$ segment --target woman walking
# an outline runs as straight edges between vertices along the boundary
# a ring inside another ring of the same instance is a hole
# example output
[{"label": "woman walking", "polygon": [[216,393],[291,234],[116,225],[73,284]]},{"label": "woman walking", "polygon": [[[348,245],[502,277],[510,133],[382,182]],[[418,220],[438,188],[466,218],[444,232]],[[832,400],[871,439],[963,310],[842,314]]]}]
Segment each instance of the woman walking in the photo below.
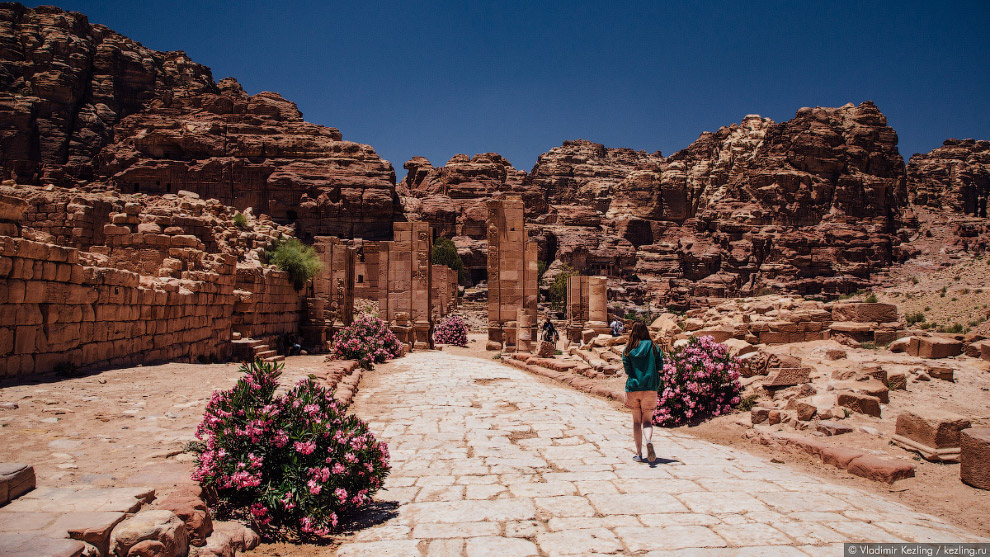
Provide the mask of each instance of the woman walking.
[{"label": "woman walking", "polygon": [[636,451],[634,458],[637,462],[643,462],[642,443],[644,433],[646,438],[647,459],[650,464],[655,462],[656,456],[652,442],[652,419],[658,403],[659,371],[662,366],[662,353],[652,342],[647,328],[643,322],[636,322],[633,327],[622,357],[625,372],[627,376],[625,387],[625,405],[632,411],[633,425],[633,435]]}]

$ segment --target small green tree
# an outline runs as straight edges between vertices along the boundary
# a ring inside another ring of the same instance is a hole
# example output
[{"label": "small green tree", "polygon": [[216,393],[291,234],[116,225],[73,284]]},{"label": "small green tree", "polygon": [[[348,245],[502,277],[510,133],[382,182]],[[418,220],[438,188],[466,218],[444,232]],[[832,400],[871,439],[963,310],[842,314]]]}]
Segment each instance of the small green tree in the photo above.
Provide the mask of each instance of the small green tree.
[{"label": "small green tree", "polygon": [[463,262],[458,253],[455,245],[451,239],[447,238],[440,238],[435,241],[432,250],[432,264],[445,265],[458,272],[458,283],[463,282],[465,277],[465,268]]},{"label": "small green tree", "polygon": [[563,264],[559,272],[555,277],[549,288],[548,301],[554,308],[558,309],[562,308],[566,300],[567,294],[567,290],[568,278],[579,273],[574,268],[567,264]]},{"label": "small green tree", "polygon": [[282,270],[288,272],[296,290],[301,290],[307,281],[311,279],[319,273],[323,266],[313,248],[304,244],[294,237],[288,237],[273,242],[266,253],[268,262]]},{"label": "small green tree", "polygon": [[248,221],[246,216],[242,213],[239,212],[234,215],[233,219],[233,223],[239,228],[244,229],[247,225]]}]

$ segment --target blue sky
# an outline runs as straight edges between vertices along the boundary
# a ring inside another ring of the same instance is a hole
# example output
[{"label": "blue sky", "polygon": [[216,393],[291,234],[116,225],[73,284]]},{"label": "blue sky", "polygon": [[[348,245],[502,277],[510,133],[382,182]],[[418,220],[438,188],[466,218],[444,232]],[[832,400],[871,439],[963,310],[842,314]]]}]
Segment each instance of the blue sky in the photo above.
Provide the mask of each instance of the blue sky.
[{"label": "blue sky", "polygon": [[54,2],[158,50],[185,50],[193,59],[212,68],[215,79],[234,75],[249,93],[272,90],[297,103],[308,121],[339,128],[346,139],[370,144],[403,175],[402,163],[417,154],[440,166],[456,153],[499,152],[518,168],[529,171],[538,155],[568,139],[585,138],[606,145],[672,153],[687,146],[703,131],[712,131],[755,113],[781,121],[790,119],[801,106],[833,106],[873,99],[899,134],[902,156],[933,149],[948,137],[990,139],[990,2],[583,2],[504,1],[500,2],[280,2],[161,1],[119,2],[69,0]]}]

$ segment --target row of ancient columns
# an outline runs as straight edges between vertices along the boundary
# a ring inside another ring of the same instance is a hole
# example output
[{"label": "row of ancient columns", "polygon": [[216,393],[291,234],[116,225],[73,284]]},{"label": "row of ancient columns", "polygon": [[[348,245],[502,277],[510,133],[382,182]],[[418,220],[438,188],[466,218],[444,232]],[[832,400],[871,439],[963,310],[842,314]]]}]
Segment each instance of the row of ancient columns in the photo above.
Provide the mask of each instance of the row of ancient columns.
[{"label": "row of ancient columns", "polygon": [[454,310],[457,305],[457,272],[445,266],[432,264],[432,228],[427,222],[396,222],[393,240],[384,242],[348,241],[333,237],[316,237],[314,248],[324,266],[313,282],[313,297],[307,298],[306,313],[301,329],[306,346],[325,346],[333,331],[353,322],[355,290],[365,298],[377,303],[379,317],[387,322],[402,342],[412,349],[433,348],[432,336],[435,320]]}]

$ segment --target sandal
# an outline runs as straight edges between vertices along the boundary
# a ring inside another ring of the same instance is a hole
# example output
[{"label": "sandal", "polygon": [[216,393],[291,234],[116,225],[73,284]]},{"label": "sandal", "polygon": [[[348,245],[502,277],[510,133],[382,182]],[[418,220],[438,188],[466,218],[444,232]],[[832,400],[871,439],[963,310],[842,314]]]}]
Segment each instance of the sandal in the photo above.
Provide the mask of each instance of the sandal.
[{"label": "sandal", "polygon": [[647,459],[650,464],[653,464],[656,460],[656,455],[652,443],[647,443],[646,448],[647,446],[647,452],[648,454]]}]

